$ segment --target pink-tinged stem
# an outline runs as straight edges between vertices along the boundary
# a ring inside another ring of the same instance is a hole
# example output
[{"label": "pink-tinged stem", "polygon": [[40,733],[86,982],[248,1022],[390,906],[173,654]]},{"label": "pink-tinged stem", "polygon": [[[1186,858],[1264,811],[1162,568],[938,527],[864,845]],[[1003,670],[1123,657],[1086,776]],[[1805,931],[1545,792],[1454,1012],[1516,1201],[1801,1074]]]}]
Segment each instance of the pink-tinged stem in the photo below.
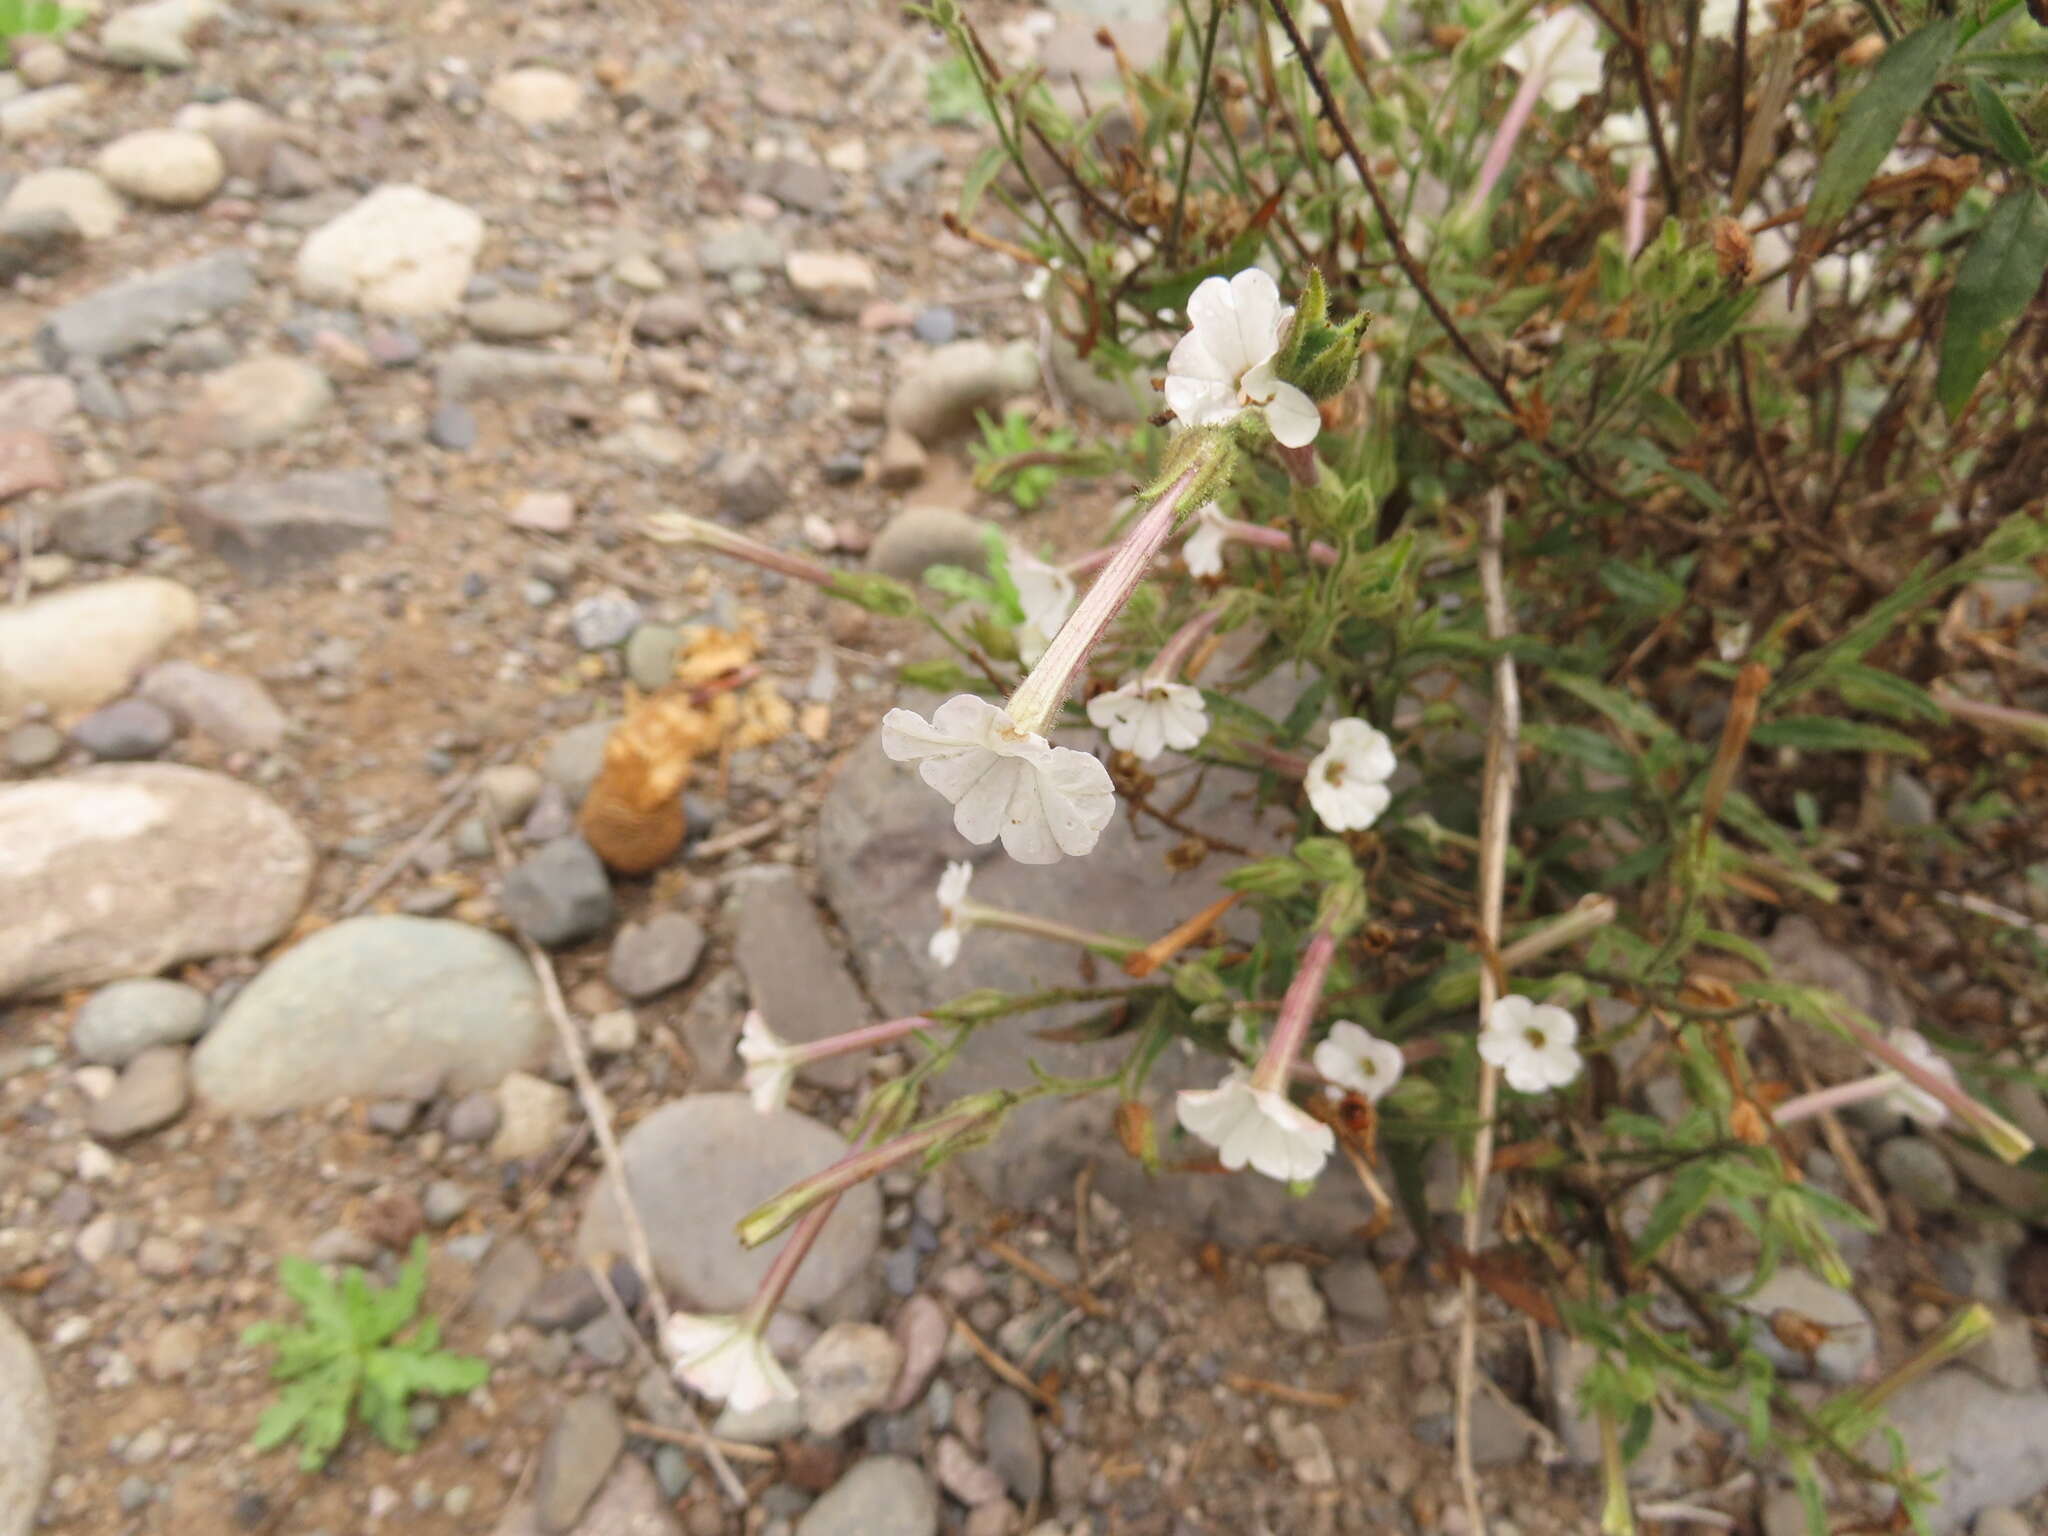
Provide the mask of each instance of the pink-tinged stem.
[{"label": "pink-tinged stem", "polygon": [[1781,1103],[1773,1113],[1773,1121],[1782,1127],[1877,1098],[1897,1087],[1901,1081],[1898,1074],[1887,1071],[1792,1097]]},{"label": "pink-tinged stem", "polygon": [[2048,715],[2022,709],[1967,699],[1938,688],[1934,694],[1935,702],[1955,717],[1987,731],[2005,731],[2031,740],[2038,745],[2048,745]]},{"label": "pink-tinged stem", "polygon": [[1636,154],[1629,168],[1626,193],[1624,238],[1625,256],[1632,260],[1646,242],[1648,201],[1652,170],[1647,151]]},{"label": "pink-tinged stem", "polygon": [[[1219,521],[1230,539],[1263,548],[1284,552],[1293,550],[1293,541],[1284,529],[1223,516]],[[1309,547],[1310,558],[1319,564],[1330,565],[1336,563],[1338,556],[1333,547],[1321,541],[1312,541]]]},{"label": "pink-tinged stem", "polygon": [[934,1027],[934,1021],[919,1014],[875,1023],[794,1047],[791,1053],[798,1062],[807,1063],[833,1056],[877,1048],[900,1039],[921,1029]]},{"label": "pink-tinged stem", "polygon": [[1220,604],[1204,610],[1185,622],[1162,648],[1144,674],[1148,681],[1169,681],[1173,679],[1189,652],[1220,620],[1224,609]]},{"label": "pink-tinged stem", "polygon": [[941,1119],[875,1147],[857,1149],[824,1170],[798,1182],[742,1219],[738,1231],[744,1246],[757,1247],[816,1206],[904,1162],[920,1156],[946,1140],[968,1130],[997,1111],[982,1105]]},{"label": "pink-tinged stem", "polygon": [[1008,702],[1007,711],[1017,729],[1044,735],[1092,652],[1129,599],[1178,523],[1182,501],[1208,467],[1206,460],[1199,457],[1147,508],[1119,545],[1102,572],[1052,640],[1043,655]]},{"label": "pink-tinged stem", "polygon": [[1314,1020],[1336,949],[1336,938],[1326,929],[1318,928],[1304,949],[1281,1006],[1276,1025],[1251,1079],[1252,1088],[1265,1091],[1284,1091]]},{"label": "pink-tinged stem", "polygon": [[810,1249],[836,1209],[840,1196],[834,1193],[804,1214],[782,1249],[777,1254],[745,1316],[745,1325],[758,1334],[765,1329]]},{"label": "pink-tinged stem", "polygon": [[671,512],[649,519],[648,530],[658,541],[690,543],[814,585],[832,586],[837,573],[817,561],[775,548],[705,520]]},{"label": "pink-tinged stem", "polygon": [[1244,745],[1243,750],[1273,771],[1285,777],[1298,781],[1306,779],[1309,763],[1299,756],[1261,743],[1252,743]]},{"label": "pink-tinged stem", "polygon": [[1980,1136],[2004,1162],[2017,1163],[2033,1148],[2033,1142],[2019,1128],[1963,1091],[1959,1085],[1924,1067],[1872,1030],[1851,1019],[1838,1017],[1838,1022],[1860,1048],[1884,1066],[1939,1101]]},{"label": "pink-tinged stem", "polygon": [[1483,210],[1505,169],[1514,147],[1532,115],[1546,81],[1545,71],[1538,65],[1522,77],[1516,94],[1486,153],[1468,205],[1474,212]]}]

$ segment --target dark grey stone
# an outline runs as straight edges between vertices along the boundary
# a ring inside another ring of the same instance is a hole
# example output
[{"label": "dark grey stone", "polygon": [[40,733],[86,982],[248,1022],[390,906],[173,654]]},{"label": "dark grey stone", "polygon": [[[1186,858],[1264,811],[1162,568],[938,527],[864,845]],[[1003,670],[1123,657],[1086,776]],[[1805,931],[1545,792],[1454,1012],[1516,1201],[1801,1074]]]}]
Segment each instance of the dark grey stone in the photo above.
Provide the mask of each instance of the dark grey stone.
[{"label": "dark grey stone", "polygon": [[139,478],[123,478],[97,485],[66,499],[53,511],[51,537],[57,548],[74,558],[126,562],[134,557],[138,543],[162,523],[168,511],[166,494],[156,482]]},{"label": "dark grey stone", "polygon": [[627,998],[637,1001],[651,999],[687,981],[695,973],[707,940],[701,924],[684,913],[662,912],[643,923],[625,925],[614,941],[606,972],[613,986]]},{"label": "dark grey stone", "polygon": [[598,856],[580,836],[570,836],[550,843],[515,867],[505,879],[498,902],[506,917],[537,943],[550,947],[571,944],[599,932],[612,920],[613,900],[606,871]]},{"label": "dark grey stone", "polygon": [[171,744],[176,734],[176,723],[167,711],[146,699],[130,697],[109,704],[80,719],[71,729],[71,740],[102,761],[136,761],[155,757]]},{"label": "dark grey stone", "polygon": [[161,344],[176,332],[240,304],[254,292],[257,274],[248,254],[231,250],[126,280],[94,292],[51,313],[37,336],[40,353],[53,368],[79,361],[96,362]]},{"label": "dark grey stone", "polygon": [[[785,866],[764,864],[734,874],[726,909],[735,956],[753,1003],[777,1036],[794,1043],[810,1042],[847,1031],[871,1021],[866,1001],[828,936],[816,905],[798,884],[795,870]],[[847,1089],[861,1080],[865,1065],[856,1053],[823,1058],[804,1067],[803,1077],[831,1088]]]},{"label": "dark grey stone", "polygon": [[68,214],[57,208],[26,208],[0,214],[0,283],[7,283],[24,274],[54,275],[72,264],[85,243],[79,227]]},{"label": "dark grey stone", "polygon": [[180,518],[197,545],[219,556],[245,579],[265,583],[320,566],[338,554],[389,534],[392,525],[389,495],[382,475],[370,469],[304,471],[277,480],[232,482],[202,491],[180,508]]}]

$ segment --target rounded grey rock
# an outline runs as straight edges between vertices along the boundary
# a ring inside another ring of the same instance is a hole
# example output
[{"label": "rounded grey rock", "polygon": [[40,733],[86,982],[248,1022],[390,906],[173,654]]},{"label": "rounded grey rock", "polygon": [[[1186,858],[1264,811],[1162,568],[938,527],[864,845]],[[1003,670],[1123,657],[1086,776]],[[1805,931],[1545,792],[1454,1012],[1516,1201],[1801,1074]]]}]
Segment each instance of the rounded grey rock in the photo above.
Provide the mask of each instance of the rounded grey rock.
[{"label": "rounded grey rock", "polygon": [[608,979],[621,994],[635,1002],[650,999],[690,979],[700,962],[706,942],[705,931],[696,920],[683,913],[665,911],[642,923],[624,926],[613,943],[607,967]]},{"label": "rounded grey rock", "polygon": [[[620,1143],[627,1177],[637,1208],[646,1224],[654,1262],[662,1280],[701,1311],[736,1311],[753,1296],[786,1237],[751,1250],[741,1247],[734,1230],[738,1221],[763,1201],[846,1155],[848,1144],[828,1126],[789,1110],[759,1115],[745,1093],[699,1094],[664,1105],[636,1125]],[[880,1195],[870,1181],[847,1192],[790,1286],[788,1305],[809,1309],[826,1301],[864,1271],[875,1253],[880,1233]],[[590,1255],[626,1252],[624,1225],[609,1181],[592,1188],[577,1237],[579,1254]]]},{"label": "rounded grey rock", "polygon": [[523,956],[504,939],[457,922],[404,916],[365,916],[336,923],[284,952],[242,989],[194,1054],[194,1080],[201,1097],[230,1112],[260,1115],[340,1097],[401,1097],[409,1086],[438,1071],[457,1095],[491,1086],[538,1055],[549,1032],[536,981]]},{"label": "rounded grey rock", "polygon": [[604,650],[623,644],[639,625],[642,618],[641,606],[630,597],[618,592],[601,592],[577,601],[571,609],[570,626],[578,645],[586,651]]},{"label": "rounded grey rock", "polygon": [[586,722],[562,732],[551,745],[543,769],[546,778],[562,790],[572,802],[580,803],[601,771],[606,744],[619,722],[614,717]]},{"label": "rounded grey rock", "polygon": [[209,1008],[207,998],[195,988],[162,978],[142,978],[115,982],[95,993],[80,1009],[72,1025],[72,1049],[85,1061],[123,1067],[150,1046],[190,1042],[205,1031]]},{"label": "rounded grey rock", "polygon": [[464,1095],[451,1106],[445,1125],[445,1133],[452,1143],[483,1143],[491,1139],[498,1129],[501,1113],[495,1096],[486,1092],[475,1092]]},{"label": "rounded grey rock", "polygon": [[153,758],[169,746],[176,734],[176,723],[167,710],[145,698],[131,697],[111,703],[79,720],[70,730],[73,742],[102,761],[132,761]]},{"label": "rounded grey rock", "polygon": [[937,1495],[925,1473],[916,1463],[898,1455],[866,1458],[851,1469],[800,1518],[795,1536],[936,1536],[939,1516]]},{"label": "rounded grey rock", "polygon": [[537,944],[552,947],[570,944],[595,934],[612,921],[613,901],[608,877],[601,861],[582,837],[570,836],[553,841],[519,864],[505,878],[498,902],[505,916]]},{"label": "rounded grey rock", "polygon": [[1935,1143],[1918,1135],[1899,1135],[1880,1144],[1873,1161],[1885,1184],[1923,1213],[1938,1214],[1954,1208],[1961,1194],[1958,1172]]},{"label": "rounded grey rock", "polygon": [[872,544],[867,557],[869,568],[905,581],[919,581],[928,567],[944,564],[979,572],[985,567],[987,554],[983,524],[960,512],[941,507],[911,506],[893,516]]},{"label": "rounded grey rock", "polygon": [[122,1141],[156,1130],[181,1116],[190,1101],[190,1086],[186,1051],[177,1046],[161,1045],[142,1050],[124,1069],[111,1090],[89,1107],[86,1117],[87,1132],[98,1141]]},{"label": "rounded grey rock", "polygon": [[[1782,1265],[1751,1294],[1743,1295],[1750,1277],[1739,1277],[1725,1288],[1740,1297],[1740,1305],[1753,1315],[1752,1343],[1766,1355],[1781,1375],[1816,1378],[1842,1386],[1859,1380],[1875,1358],[1878,1344],[1873,1318],[1853,1294],[1837,1289],[1807,1271]],[[1770,1320],[1780,1311],[1792,1311],[1828,1329],[1825,1339],[1811,1356],[1788,1349],[1774,1334]]]},{"label": "rounded grey rock", "polygon": [[675,656],[681,643],[681,632],[673,626],[662,624],[642,624],[634,630],[626,645],[625,660],[627,675],[636,687],[650,693],[674,680]]},{"label": "rounded grey rock", "polygon": [[49,765],[61,757],[64,749],[64,739],[61,733],[46,723],[38,721],[23,724],[9,733],[6,746],[8,765],[16,769],[32,771]]}]

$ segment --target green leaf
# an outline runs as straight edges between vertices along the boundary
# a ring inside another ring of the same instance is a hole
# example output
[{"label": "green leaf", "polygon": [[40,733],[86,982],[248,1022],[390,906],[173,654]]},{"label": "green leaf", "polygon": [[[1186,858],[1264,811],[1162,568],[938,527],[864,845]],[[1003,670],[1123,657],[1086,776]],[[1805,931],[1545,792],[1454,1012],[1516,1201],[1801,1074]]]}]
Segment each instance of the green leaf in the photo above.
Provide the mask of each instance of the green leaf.
[{"label": "green leaf", "polygon": [[1969,81],[1969,91],[1983,127],[1993,144],[2015,169],[2026,171],[2031,169],[2035,154],[2024,130],[2004,100],[1988,82],[1978,77]]},{"label": "green leaf", "polygon": [[933,564],[922,573],[925,584],[946,596],[992,608],[998,606],[999,596],[996,587],[985,578],[957,566],[946,564]]},{"label": "green leaf", "polygon": [[76,26],[84,18],[85,12],[68,10],[54,0],[0,0],[0,39],[34,35],[58,35]]},{"label": "green leaf", "polygon": [[1923,688],[1903,677],[1853,661],[1835,669],[1830,679],[1843,703],[1860,712],[1880,715],[1902,722],[1938,722],[1946,719],[1946,713]]},{"label": "green leaf", "polygon": [[957,693],[975,691],[983,682],[950,659],[940,658],[903,664],[898,671],[899,680],[905,687],[951,695]]},{"label": "green leaf", "polygon": [[1751,739],[1760,746],[1796,748],[1811,751],[1888,752],[1924,760],[1927,751],[1915,740],[1889,728],[1833,716],[1790,716],[1758,725]]},{"label": "green leaf", "polygon": [[1601,565],[1597,574],[1601,585],[1622,603],[1660,618],[1685,601],[1686,589],[1684,584],[1663,571],[1642,568],[1616,559],[1610,559]]},{"label": "green leaf", "polygon": [[1654,738],[1672,735],[1671,729],[1647,707],[1631,695],[1584,675],[1553,670],[1548,675],[1548,680],[1604,716],[1617,727],[1639,736]]},{"label": "green leaf", "polygon": [[1936,389],[1938,399],[1952,420],[1961,414],[1985,372],[2004,349],[2048,269],[2048,202],[2030,186],[2014,186],[1993,209],[1960,265],[1947,308]]},{"label": "green leaf", "polygon": [[1946,15],[1888,47],[1869,84],[1856,94],[1843,112],[1840,131],[1822,163],[1806,213],[1801,253],[1817,253],[1825,237],[1854,205],[1898,139],[1907,118],[1920,109],[1958,44],[1959,22]]},{"label": "green leaf", "polygon": [[1650,1215],[1635,1245],[1635,1260],[1639,1265],[1650,1261],[1687,1226],[1718,1190],[1710,1163],[1688,1163],[1672,1176],[1669,1187]]},{"label": "green leaf", "polygon": [[1633,776],[1634,760],[1623,748],[1604,735],[1585,727],[1531,722],[1524,726],[1523,739],[1538,750],[1573,759],[1598,772],[1626,779]]},{"label": "green leaf", "polygon": [[963,184],[958,210],[958,217],[963,223],[969,221],[986,190],[1007,163],[1007,155],[1004,144],[999,140],[986,147],[970,167]]}]

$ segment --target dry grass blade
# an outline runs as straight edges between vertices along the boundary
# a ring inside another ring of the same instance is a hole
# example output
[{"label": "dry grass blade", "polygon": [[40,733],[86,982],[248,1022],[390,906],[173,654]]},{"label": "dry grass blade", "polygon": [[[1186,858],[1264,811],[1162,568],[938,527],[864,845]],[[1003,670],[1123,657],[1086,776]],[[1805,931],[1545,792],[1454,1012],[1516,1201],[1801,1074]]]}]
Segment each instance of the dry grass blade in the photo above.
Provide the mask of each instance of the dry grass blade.
[{"label": "dry grass blade", "polygon": [[1267,1397],[1299,1406],[1336,1411],[1349,1405],[1352,1399],[1347,1395],[1306,1388],[1227,1371],[1221,1378],[1225,1386],[1237,1392]]},{"label": "dry grass blade", "polygon": [[981,1245],[985,1250],[1043,1287],[1092,1317],[1108,1316],[1110,1307],[1078,1286],[1063,1280],[1051,1271],[1008,1243],[998,1238],[986,1238]]}]

